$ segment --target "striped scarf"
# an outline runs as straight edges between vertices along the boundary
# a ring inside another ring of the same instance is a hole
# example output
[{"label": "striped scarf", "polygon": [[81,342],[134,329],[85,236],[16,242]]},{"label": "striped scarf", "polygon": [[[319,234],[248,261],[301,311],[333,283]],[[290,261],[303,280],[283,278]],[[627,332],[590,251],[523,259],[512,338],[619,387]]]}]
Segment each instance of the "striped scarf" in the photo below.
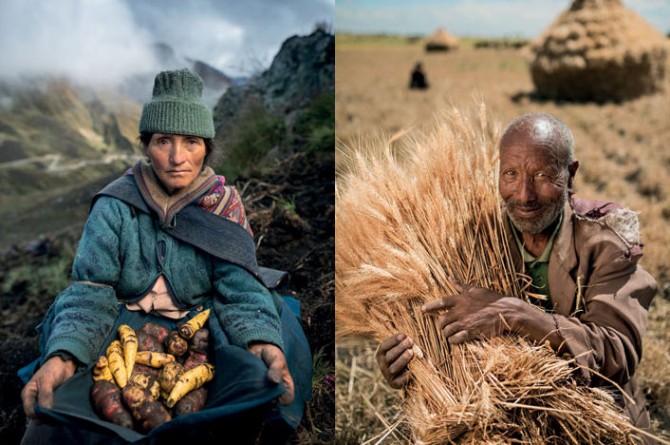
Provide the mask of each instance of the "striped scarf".
[{"label": "striped scarf", "polygon": [[133,175],[141,195],[147,204],[157,215],[162,226],[168,226],[173,224],[175,215],[185,207],[193,203],[205,210],[242,226],[253,236],[239,193],[235,187],[225,185],[225,177],[215,174],[211,167],[205,167],[198,177],[186,188],[173,195],[168,195],[161,185],[148,159],[144,158],[136,163],[127,173]]}]

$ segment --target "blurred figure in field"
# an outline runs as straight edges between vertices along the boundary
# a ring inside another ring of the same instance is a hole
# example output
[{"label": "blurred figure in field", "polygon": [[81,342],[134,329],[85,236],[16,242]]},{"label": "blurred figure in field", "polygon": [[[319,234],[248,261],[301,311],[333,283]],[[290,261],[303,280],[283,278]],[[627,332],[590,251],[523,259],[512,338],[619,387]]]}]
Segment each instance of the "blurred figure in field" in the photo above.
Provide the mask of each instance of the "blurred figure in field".
[{"label": "blurred figure in field", "polygon": [[411,89],[419,89],[421,90],[429,88],[426,78],[426,76],[421,63],[417,62],[411,73],[411,77],[409,87]]}]

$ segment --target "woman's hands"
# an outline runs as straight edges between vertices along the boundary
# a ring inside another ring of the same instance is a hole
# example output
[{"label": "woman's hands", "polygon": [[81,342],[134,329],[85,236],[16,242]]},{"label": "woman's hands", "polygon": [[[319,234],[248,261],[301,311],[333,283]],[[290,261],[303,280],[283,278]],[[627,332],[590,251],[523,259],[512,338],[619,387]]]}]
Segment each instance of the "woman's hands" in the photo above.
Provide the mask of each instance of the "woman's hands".
[{"label": "woman's hands", "polygon": [[283,382],[286,389],[284,393],[279,398],[279,402],[284,405],[290,404],[294,398],[294,383],[289,371],[285,357],[281,349],[273,344],[265,343],[253,343],[248,346],[248,351],[261,358],[268,368],[267,376],[272,382],[277,383]]},{"label": "woman's hands", "polygon": [[383,376],[391,387],[395,389],[400,389],[409,382],[411,376],[407,367],[414,355],[412,348],[414,344],[412,340],[404,334],[396,334],[384,340],[380,345],[375,355]]},{"label": "woman's hands", "polygon": [[453,345],[463,343],[470,340],[498,336],[515,328],[515,321],[520,310],[521,300],[505,296],[487,289],[455,285],[458,293],[440,298],[422,306],[422,311],[427,314],[438,313],[438,324],[448,342]]},{"label": "woman's hands", "polygon": [[71,360],[65,360],[58,356],[54,356],[46,361],[32,377],[23,389],[21,395],[24,411],[28,418],[33,418],[36,416],[35,409],[35,404],[48,408],[52,407],[53,401],[53,391],[59,386],[71,377],[75,373],[77,366],[75,362]]}]

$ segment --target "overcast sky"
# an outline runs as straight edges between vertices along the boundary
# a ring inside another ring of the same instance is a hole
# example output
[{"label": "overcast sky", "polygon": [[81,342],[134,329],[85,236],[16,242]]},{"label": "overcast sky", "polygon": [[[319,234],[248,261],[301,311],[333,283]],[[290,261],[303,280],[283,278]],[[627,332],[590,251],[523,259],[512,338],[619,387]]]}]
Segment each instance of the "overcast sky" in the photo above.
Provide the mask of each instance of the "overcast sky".
[{"label": "overcast sky", "polygon": [[319,21],[334,26],[335,0],[36,0],[0,0],[0,78],[15,78],[25,73],[38,74],[46,71],[70,76],[78,80],[114,81],[125,75],[156,70],[151,46],[154,42],[168,43],[178,54],[206,62],[233,76],[244,76],[267,67],[285,39],[295,34],[308,35]]},{"label": "overcast sky", "polygon": [[[549,26],[561,11],[567,9],[572,2],[568,0],[420,0],[416,1],[398,0],[337,0],[336,13],[336,28],[338,32],[415,34],[426,35],[441,26],[458,36],[516,36],[532,38],[538,35]],[[624,5],[637,12],[664,34],[670,31],[670,0],[623,0]]]}]

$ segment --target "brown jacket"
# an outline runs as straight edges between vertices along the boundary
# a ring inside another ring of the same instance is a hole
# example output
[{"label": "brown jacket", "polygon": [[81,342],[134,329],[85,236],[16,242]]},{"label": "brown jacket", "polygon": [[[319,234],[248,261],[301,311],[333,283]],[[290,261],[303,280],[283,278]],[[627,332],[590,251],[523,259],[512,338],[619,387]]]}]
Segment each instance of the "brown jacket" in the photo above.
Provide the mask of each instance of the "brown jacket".
[{"label": "brown jacket", "polygon": [[[565,342],[563,349],[585,367],[584,376],[593,385],[605,385],[609,383],[588,370],[593,370],[623,387],[624,391],[634,399],[635,404],[624,398],[622,405],[635,426],[644,428],[649,426],[649,417],[646,410],[644,394],[633,377],[642,353],[642,340],[646,327],[648,308],[656,292],[656,281],[637,264],[642,252],[634,214],[615,205],[572,197],[570,203],[565,206],[562,226],[555,239],[548,266],[549,287],[554,308],[556,325]],[[522,258],[510,230],[509,240],[517,270],[523,270]],[[616,217],[621,215],[626,216],[636,224],[627,231]]]}]

